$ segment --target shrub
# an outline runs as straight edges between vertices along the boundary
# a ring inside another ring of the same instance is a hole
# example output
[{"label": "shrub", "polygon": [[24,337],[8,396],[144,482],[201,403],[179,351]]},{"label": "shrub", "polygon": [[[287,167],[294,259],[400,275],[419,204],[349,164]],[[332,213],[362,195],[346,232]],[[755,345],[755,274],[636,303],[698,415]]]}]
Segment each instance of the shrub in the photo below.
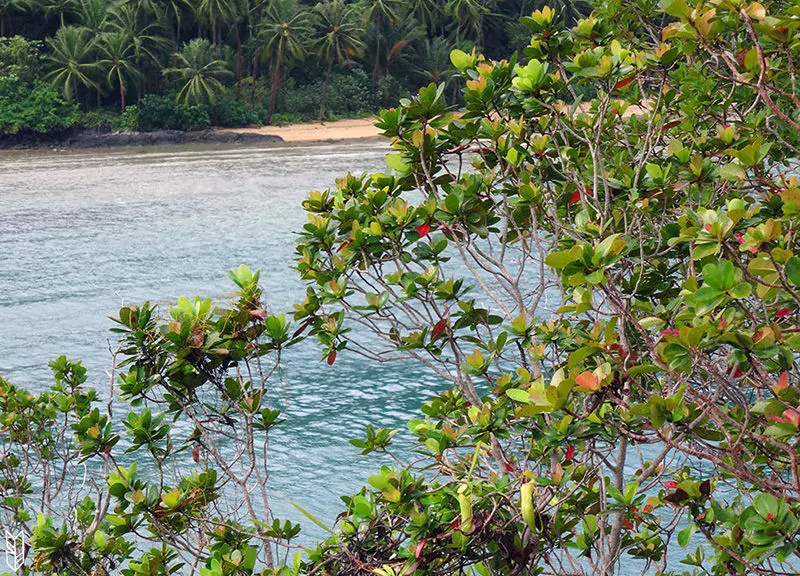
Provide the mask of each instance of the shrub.
[{"label": "shrub", "polygon": [[30,88],[26,87],[8,91],[5,96],[0,96],[0,134],[16,134],[21,132],[50,133],[58,133],[67,131],[76,125],[80,118],[78,108],[75,103],[64,100],[56,89],[37,81]]},{"label": "shrub", "polygon": [[140,131],[169,130],[197,130],[210,126],[210,120],[209,109],[204,105],[180,105],[176,103],[174,94],[169,93],[164,95],[143,95],[138,108],[138,126]]},{"label": "shrub", "polygon": [[215,125],[223,127],[242,127],[260,123],[261,118],[258,112],[251,109],[244,100],[235,98],[230,95],[226,95],[218,100],[215,109]]}]

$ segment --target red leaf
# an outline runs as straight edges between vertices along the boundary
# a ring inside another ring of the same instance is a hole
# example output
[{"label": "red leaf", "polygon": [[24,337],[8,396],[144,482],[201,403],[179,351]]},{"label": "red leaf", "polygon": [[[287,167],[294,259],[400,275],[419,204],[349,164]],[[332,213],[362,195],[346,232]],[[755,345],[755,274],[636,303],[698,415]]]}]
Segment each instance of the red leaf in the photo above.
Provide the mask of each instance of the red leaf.
[{"label": "red leaf", "polygon": [[771,385],[771,390],[776,394],[787,389],[788,387],[788,372],[784,371],[779,377],[777,384]]},{"label": "red leaf", "polygon": [[674,120],[664,124],[663,128],[665,129],[669,129],[678,125],[681,123],[681,120]]},{"label": "red leaf", "polygon": [[429,233],[430,229],[430,224],[426,223],[415,228],[418,233],[419,233],[420,237],[424,237]]},{"label": "red leaf", "polygon": [[570,463],[571,463],[574,457],[576,451],[575,446],[571,445],[570,444],[567,448],[565,456],[565,462]]},{"label": "red leaf", "polygon": [[192,456],[193,460],[196,464],[200,462],[200,446],[197,444],[193,447],[192,452]]},{"label": "red leaf", "polygon": [[599,390],[600,386],[599,380],[593,373],[586,371],[578,375],[575,380],[576,384],[581,387],[585,389],[593,392]]},{"label": "red leaf", "polygon": [[415,552],[415,559],[419,559],[422,553],[427,542],[427,537],[425,537],[417,544]]},{"label": "red leaf", "polygon": [[800,426],[800,412],[795,409],[786,409],[783,413],[783,418],[785,422],[792,424],[796,428]]},{"label": "red leaf", "polygon": [[572,205],[577,203],[581,200],[581,196],[580,191],[576,190],[570,196],[568,201],[568,205]]},{"label": "red leaf", "polygon": [[673,480],[670,480],[663,483],[664,488],[669,489],[676,489],[678,486],[678,482],[677,482]]},{"label": "red leaf", "polygon": [[676,329],[666,329],[661,332],[662,337],[663,336],[679,336],[680,332]]},{"label": "red leaf", "polygon": [[334,349],[327,357],[327,364],[329,365],[333,365],[336,359],[337,352]]},{"label": "red leaf", "polygon": [[634,80],[633,76],[626,78],[617,82],[614,86],[614,90],[615,89],[621,88],[629,84]]},{"label": "red leaf", "polygon": [[435,341],[444,331],[446,327],[446,322],[444,319],[440,319],[434,326],[431,333],[431,341]]},{"label": "red leaf", "polygon": [[784,318],[792,314],[792,310],[791,310],[787,308],[783,308],[779,310],[778,311],[775,315],[776,318]]}]

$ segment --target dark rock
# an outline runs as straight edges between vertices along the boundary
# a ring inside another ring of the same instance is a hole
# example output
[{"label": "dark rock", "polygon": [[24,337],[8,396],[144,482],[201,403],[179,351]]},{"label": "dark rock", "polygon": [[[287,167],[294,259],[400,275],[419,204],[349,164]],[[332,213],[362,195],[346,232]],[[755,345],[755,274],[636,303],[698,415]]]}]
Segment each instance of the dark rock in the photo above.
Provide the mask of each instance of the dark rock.
[{"label": "dark rock", "polygon": [[161,130],[150,132],[129,132],[103,133],[88,131],[55,137],[51,135],[25,134],[0,136],[0,149],[63,148],[83,149],[88,148],[107,148],[131,146],[152,146],[217,143],[222,144],[243,144],[280,143],[284,140],[278,136],[242,132],[205,130],[188,132],[175,130]]}]

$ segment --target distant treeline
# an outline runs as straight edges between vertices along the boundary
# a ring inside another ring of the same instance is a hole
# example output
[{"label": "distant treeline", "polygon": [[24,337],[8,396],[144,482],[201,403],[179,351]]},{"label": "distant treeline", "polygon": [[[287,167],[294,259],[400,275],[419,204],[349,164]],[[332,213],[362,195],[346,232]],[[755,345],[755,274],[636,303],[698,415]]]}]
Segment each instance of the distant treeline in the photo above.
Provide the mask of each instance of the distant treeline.
[{"label": "distant treeline", "polygon": [[300,0],[0,0],[0,133],[60,131],[76,125],[112,129],[198,128],[209,124],[233,126],[368,114],[429,82],[447,82],[453,99],[459,98],[448,53],[455,47],[468,51],[475,47],[492,57],[525,47],[528,37],[518,18],[547,3],[574,16],[586,8],[580,2],[531,0],[332,0],[316,3]]}]

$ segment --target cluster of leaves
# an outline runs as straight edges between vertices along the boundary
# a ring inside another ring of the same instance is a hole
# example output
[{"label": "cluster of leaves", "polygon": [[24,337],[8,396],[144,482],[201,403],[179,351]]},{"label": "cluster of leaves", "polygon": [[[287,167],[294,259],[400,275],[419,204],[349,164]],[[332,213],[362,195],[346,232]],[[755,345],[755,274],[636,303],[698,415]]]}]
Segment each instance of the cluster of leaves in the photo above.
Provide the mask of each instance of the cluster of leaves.
[{"label": "cluster of leaves", "polygon": [[[56,384],[47,392],[35,396],[0,379],[0,441],[2,449],[0,517],[7,530],[28,536],[24,573],[74,575],[122,573],[126,576],[149,576],[183,573],[190,567],[204,576],[245,575],[274,566],[276,546],[288,546],[300,531],[296,524],[271,518],[267,488],[267,449],[270,430],[282,422],[281,412],[270,405],[268,383],[284,349],[296,342],[283,315],[273,315],[263,308],[257,273],[243,266],[230,274],[237,287],[237,299],[230,308],[215,308],[208,299],[179,299],[166,322],[150,303],[122,308],[116,321],[120,342],[116,367],[122,371],[111,376],[114,395],[102,406],[95,390],[84,390],[85,368],[62,357],[51,364]],[[125,419],[114,419],[122,399],[128,404]]]},{"label": "cluster of leaves", "polygon": [[[463,110],[449,108],[444,85],[430,85],[395,109],[382,112],[379,124],[397,152],[386,159],[392,173],[344,177],[333,190],[312,193],[303,204],[309,214],[299,243],[297,268],[309,286],[295,318],[309,324],[330,363],[345,349],[378,361],[414,357],[454,386],[423,406],[425,419],[409,423],[424,459],[412,466],[383,469],[349,504],[338,533],[311,555],[312,565],[329,573],[452,573],[470,568],[480,574],[535,573],[616,573],[631,555],[645,573],[680,574],[679,561],[693,574],[770,574],[796,571],[800,530],[799,407],[800,219],[800,102],[795,71],[800,55],[800,12],[793,2],[703,1],[623,2],[607,0],[570,28],[547,7],[522,20],[533,34],[523,60],[494,61],[458,50],[450,55],[465,84]],[[389,451],[388,431],[373,431],[359,448]]]}]

